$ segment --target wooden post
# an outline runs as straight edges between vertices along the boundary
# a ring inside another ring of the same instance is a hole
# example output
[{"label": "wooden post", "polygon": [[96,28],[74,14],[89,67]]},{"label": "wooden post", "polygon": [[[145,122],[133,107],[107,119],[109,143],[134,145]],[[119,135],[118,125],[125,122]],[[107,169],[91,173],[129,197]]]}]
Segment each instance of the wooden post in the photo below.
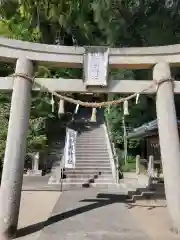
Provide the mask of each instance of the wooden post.
[{"label": "wooden post", "polygon": [[148,174],[152,176],[154,176],[154,156],[150,155],[149,157],[148,166]]},{"label": "wooden post", "polygon": [[[28,128],[29,117],[31,101],[31,94],[32,82],[24,77],[17,76],[15,77],[12,97],[10,115],[6,145],[2,177],[0,193],[0,239],[11,239],[16,233],[18,221],[21,193],[22,183],[23,179],[24,161],[26,150],[26,143]],[[20,73],[32,77],[33,73],[33,63],[29,60],[25,58],[17,59],[16,70],[16,74]]]},{"label": "wooden post", "polygon": [[123,116],[122,119],[123,129],[123,133],[124,147],[124,163],[126,166],[127,162],[127,155],[128,157],[127,152],[127,133],[125,120],[125,116]]},{"label": "wooden post", "polygon": [[171,76],[170,67],[168,63],[159,63],[155,65],[153,72],[153,80],[160,84],[157,89],[156,107],[157,113],[158,124],[160,145],[162,162],[164,175],[165,190],[168,210],[170,214],[173,224],[173,228],[176,232],[180,232],[180,148],[178,131],[174,99],[173,82],[170,80]]},{"label": "wooden post", "polygon": [[152,183],[152,179],[154,176],[154,156],[150,155],[152,156],[149,156],[148,167],[148,178],[149,176],[148,181],[148,188],[151,189]]},{"label": "wooden post", "polygon": [[140,173],[140,155],[137,155],[136,158],[136,174],[139,175]]}]

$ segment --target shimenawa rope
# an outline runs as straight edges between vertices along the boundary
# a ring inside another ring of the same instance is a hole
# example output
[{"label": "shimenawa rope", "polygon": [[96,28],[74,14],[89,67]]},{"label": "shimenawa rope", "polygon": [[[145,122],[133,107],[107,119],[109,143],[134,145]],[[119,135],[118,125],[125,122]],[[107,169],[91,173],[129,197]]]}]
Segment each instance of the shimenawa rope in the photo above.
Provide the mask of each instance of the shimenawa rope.
[{"label": "shimenawa rope", "polygon": [[116,105],[132,99],[141,94],[147,91],[156,86],[158,86],[162,83],[168,81],[175,81],[171,78],[167,79],[163,79],[159,81],[155,81],[155,80],[146,88],[145,88],[138,92],[136,92],[126,97],[115,100],[100,102],[99,103],[93,102],[85,102],[80,100],[76,100],[72,98],[62,95],[48,88],[42,84],[38,82],[37,82],[35,77],[32,77],[32,78],[25,74],[21,73],[16,73],[11,76],[16,77],[21,77],[26,79],[36,84],[41,88],[46,90],[46,91],[51,93],[52,95],[57,97],[62,100],[69,102],[73,104],[80,105],[85,107],[94,108],[99,108],[106,107],[112,105]]}]

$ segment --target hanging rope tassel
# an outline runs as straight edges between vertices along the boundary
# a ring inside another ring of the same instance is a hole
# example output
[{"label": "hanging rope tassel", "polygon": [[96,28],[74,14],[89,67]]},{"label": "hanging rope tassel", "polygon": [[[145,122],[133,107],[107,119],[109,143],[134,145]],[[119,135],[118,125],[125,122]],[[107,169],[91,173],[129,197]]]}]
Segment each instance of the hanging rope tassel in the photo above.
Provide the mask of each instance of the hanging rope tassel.
[{"label": "hanging rope tassel", "polygon": [[58,116],[60,116],[64,114],[65,113],[64,108],[64,100],[60,99],[59,103]]},{"label": "hanging rope tassel", "polygon": [[128,101],[126,99],[123,104],[125,105],[123,105],[124,109],[124,115],[129,115],[128,105]]},{"label": "hanging rope tassel", "polygon": [[54,100],[53,93],[51,99],[50,103],[52,107],[52,112],[56,111],[55,110],[54,105],[55,101]]},{"label": "hanging rope tassel", "polygon": [[140,94],[138,93],[136,96],[136,104],[138,104]]},{"label": "hanging rope tassel", "polygon": [[108,115],[110,113],[110,109],[111,107],[112,106],[108,105],[107,109]]},{"label": "hanging rope tassel", "polygon": [[79,104],[77,104],[75,110],[75,112],[73,113],[77,114],[79,108]]},{"label": "hanging rope tassel", "polygon": [[96,122],[96,112],[97,112],[96,108],[92,108],[91,122]]}]

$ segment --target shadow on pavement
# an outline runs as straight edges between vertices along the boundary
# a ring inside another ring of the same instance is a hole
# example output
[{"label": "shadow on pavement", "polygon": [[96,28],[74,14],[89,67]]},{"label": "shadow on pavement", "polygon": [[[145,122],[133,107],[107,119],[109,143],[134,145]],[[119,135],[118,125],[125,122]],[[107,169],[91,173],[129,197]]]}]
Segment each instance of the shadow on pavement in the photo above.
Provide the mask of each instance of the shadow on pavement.
[{"label": "shadow on pavement", "polygon": [[74,209],[64,212],[54,216],[48,217],[50,218],[46,221],[43,221],[26,227],[19,229],[16,237],[21,237],[34,233],[43,229],[43,228],[48,226],[52,224],[72,217],[79,214],[90,211],[94,209],[106,206],[113,203],[122,202],[122,203],[126,201],[126,195],[124,194],[107,194],[99,193],[95,199],[84,199],[79,202],[88,202],[92,204],[87,205]]}]

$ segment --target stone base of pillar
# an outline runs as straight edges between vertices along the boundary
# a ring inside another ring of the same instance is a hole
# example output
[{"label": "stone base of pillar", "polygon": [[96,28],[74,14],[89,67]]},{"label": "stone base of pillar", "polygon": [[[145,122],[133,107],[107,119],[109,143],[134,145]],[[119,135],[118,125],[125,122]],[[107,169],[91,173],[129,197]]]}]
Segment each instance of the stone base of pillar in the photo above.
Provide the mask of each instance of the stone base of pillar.
[{"label": "stone base of pillar", "polygon": [[13,232],[10,232],[9,230],[8,235],[6,233],[2,234],[4,233],[0,233],[0,239],[3,240],[7,240],[14,239],[16,236],[16,226],[14,231],[13,229]]},{"label": "stone base of pillar", "polygon": [[42,176],[42,170],[28,170],[26,176]]}]

